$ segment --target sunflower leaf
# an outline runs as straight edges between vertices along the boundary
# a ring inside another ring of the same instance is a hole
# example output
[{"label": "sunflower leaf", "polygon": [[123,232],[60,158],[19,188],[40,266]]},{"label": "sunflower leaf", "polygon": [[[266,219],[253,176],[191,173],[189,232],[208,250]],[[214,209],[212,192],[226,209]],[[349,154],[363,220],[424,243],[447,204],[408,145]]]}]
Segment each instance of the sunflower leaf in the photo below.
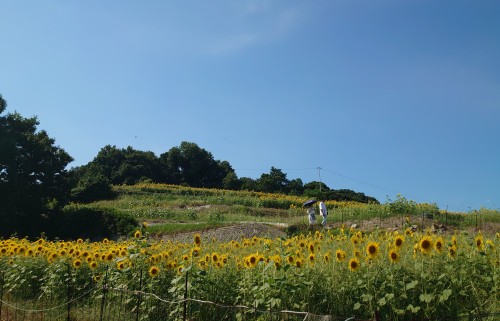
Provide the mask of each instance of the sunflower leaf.
[{"label": "sunflower leaf", "polygon": [[435,295],[431,293],[427,293],[423,294],[420,294],[419,298],[421,302],[431,303],[435,297]]},{"label": "sunflower leaf", "polygon": [[442,302],[446,301],[452,293],[452,290],[450,289],[445,289],[441,295],[440,296],[439,301]]},{"label": "sunflower leaf", "polygon": [[411,282],[406,284],[406,290],[407,290],[415,288],[415,286],[419,283],[417,282],[419,281],[415,280]]},{"label": "sunflower leaf", "polygon": [[420,307],[418,306],[415,307],[411,304],[409,304],[406,309],[407,310],[411,311],[413,313],[417,313],[420,309]]}]

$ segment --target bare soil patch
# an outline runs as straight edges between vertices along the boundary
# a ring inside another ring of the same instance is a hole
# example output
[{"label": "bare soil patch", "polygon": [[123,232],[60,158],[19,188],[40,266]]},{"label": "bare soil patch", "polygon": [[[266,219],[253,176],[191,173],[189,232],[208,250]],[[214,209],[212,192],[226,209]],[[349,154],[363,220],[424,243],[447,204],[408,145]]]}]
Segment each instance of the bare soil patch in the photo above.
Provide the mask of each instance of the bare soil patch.
[{"label": "bare soil patch", "polygon": [[160,238],[164,240],[168,240],[176,242],[185,243],[192,242],[195,234],[200,234],[203,241],[206,242],[210,242],[214,240],[221,242],[229,242],[232,240],[239,241],[245,238],[259,237],[278,238],[287,236],[283,228],[278,226],[271,225],[260,223],[243,223],[239,224],[217,228],[197,231],[180,233],[168,235],[164,235]]}]

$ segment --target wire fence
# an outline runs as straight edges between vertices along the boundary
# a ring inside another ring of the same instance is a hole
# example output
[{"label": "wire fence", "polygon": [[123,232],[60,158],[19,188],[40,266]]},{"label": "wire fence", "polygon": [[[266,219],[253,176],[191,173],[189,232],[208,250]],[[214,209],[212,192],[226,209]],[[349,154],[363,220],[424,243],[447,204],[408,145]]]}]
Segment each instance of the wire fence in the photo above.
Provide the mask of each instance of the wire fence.
[{"label": "wire fence", "polygon": [[[303,311],[264,309],[242,305],[232,305],[189,297],[188,284],[188,274],[185,275],[185,290],[182,297],[174,300],[166,299],[162,295],[148,292],[141,288],[142,280],[139,280],[139,289],[130,289],[120,286],[116,286],[106,278],[102,286],[90,285],[80,289],[74,289],[71,283],[67,283],[64,297],[39,294],[31,299],[21,298],[10,290],[6,292],[2,281],[0,291],[0,321],[7,321],[115,321],[153,321],[160,320],[191,321],[198,320],[271,321],[275,320],[300,321],[367,321],[398,320],[388,311],[383,312],[375,311],[372,319],[363,319],[352,316],[343,317],[327,315],[319,315]],[[493,314],[467,314],[443,318],[439,320],[456,321],[495,321],[500,320],[500,312]],[[409,319],[413,321],[431,321],[431,319]]]}]

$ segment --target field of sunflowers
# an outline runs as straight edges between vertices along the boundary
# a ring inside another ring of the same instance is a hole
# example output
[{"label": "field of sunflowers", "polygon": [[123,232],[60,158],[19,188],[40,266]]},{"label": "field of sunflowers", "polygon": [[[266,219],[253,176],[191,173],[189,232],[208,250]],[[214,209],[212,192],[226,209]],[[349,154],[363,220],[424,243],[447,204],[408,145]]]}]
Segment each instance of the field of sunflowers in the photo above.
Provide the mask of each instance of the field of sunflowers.
[{"label": "field of sunflowers", "polygon": [[[61,316],[61,320],[92,320],[88,311],[106,300],[106,310],[113,310],[113,301],[122,310],[113,312],[117,320],[163,320],[168,319],[193,320],[303,320],[278,311],[301,311],[316,315],[326,315],[343,320],[353,316],[356,320],[373,319],[375,315],[381,315],[387,320],[442,320],[473,315],[493,315],[500,312],[500,233],[486,237],[479,232],[474,235],[459,233],[448,235],[434,234],[427,231],[416,233],[409,229],[391,232],[381,230],[366,234],[358,230],[343,228],[337,230],[326,230],[283,239],[251,238],[223,243],[204,240],[197,233],[189,243],[153,241],[139,229],[129,240],[115,241],[105,239],[99,242],[83,241],[50,241],[42,238],[35,240],[12,238],[0,241],[0,261],[2,301],[0,312],[3,321],[7,307],[26,306],[26,302],[41,302],[44,308],[75,297],[80,293],[89,293],[78,306],[78,310]],[[150,293],[160,300],[155,301],[123,296],[124,291]],[[253,309],[228,309],[201,301],[232,306],[245,306]],[[160,304],[160,302],[179,302],[187,298],[198,300],[182,304]]]}]

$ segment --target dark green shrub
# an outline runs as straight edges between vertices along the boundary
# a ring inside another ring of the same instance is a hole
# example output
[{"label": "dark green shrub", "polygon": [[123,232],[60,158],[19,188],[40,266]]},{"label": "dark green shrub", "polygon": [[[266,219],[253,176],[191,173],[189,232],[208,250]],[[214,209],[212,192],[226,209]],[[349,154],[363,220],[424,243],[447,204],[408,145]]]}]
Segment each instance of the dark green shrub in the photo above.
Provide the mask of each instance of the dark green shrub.
[{"label": "dark green shrub", "polygon": [[131,235],[129,234],[138,227],[138,221],[128,214],[119,212],[113,209],[95,209],[74,205],[65,207],[61,215],[56,218],[53,227],[52,236],[64,239],[75,239],[79,238],[96,240],[100,240],[106,237],[107,238],[115,239],[121,236]]},{"label": "dark green shrub", "polygon": [[78,182],[77,186],[71,190],[71,195],[73,200],[77,202],[81,202],[85,203],[105,199],[110,199],[113,195],[112,188],[109,179],[99,172],[88,170],[82,178]]}]

